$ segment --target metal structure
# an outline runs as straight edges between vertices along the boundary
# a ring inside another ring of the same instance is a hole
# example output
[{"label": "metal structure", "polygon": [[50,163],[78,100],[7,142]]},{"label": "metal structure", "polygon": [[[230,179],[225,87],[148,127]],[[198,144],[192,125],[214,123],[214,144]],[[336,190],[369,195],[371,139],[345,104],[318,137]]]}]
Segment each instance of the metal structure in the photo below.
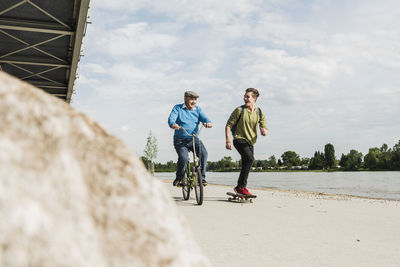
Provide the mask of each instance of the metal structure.
[{"label": "metal structure", "polygon": [[82,40],[84,36],[88,19],[89,0],[0,0],[0,69],[36,86],[70,103],[75,79],[77,74],[77,68],[81,53]]}]

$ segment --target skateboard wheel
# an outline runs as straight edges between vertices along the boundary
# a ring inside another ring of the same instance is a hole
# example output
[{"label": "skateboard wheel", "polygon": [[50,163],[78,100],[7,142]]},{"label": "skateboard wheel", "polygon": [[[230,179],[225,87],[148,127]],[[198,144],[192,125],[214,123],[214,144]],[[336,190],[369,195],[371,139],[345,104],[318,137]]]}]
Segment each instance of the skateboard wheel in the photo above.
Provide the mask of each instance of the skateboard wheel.
[{"label": "skateboard wheel", "polygon": [[232,201],[234,199],[230,197],[229,199],[228,197],[228,201]]},{"label": "skateboard wheel", "polygon": [[250,199],[250,203],[253,203],[253,201],[254,200]]}]

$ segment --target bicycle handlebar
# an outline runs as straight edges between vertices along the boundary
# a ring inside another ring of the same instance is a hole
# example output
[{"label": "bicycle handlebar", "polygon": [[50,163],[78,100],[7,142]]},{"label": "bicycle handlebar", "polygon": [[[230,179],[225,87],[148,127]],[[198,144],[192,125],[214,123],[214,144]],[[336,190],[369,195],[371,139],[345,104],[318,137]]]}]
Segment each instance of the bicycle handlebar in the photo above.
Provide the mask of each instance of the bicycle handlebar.
[{"label": "bicycle handlebar", "polygon": [[[181,126],[177,125],[180,127],[176,129],[173,130],[178,130],[183,129],[185,133],[189,136],[194,137],[199,134],[189,134],[186,129]],[[202,123],[202,126],[204,126],[206,125]]]},{"label": "bicycle handlebar", "polygon": [[193,136],[192,137],[197,135],[195,134],[189,134],[186,130],[186,129],[181,126],[179,126],[178,130],[181,129],[183,129],[185,133],[189,136]]}]

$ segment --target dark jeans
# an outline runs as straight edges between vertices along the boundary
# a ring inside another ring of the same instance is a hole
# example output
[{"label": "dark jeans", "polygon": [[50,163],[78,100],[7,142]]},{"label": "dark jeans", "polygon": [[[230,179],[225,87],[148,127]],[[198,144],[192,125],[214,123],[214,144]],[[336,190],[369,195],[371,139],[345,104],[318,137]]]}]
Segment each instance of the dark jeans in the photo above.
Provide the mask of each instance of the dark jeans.
[{"label": "dark jeans", "polygon": [[238,187],[244,187],[247,185],[247,181],[250,170],[254,161],[254,150],[253,146],[249,144],[243,139],[235,139],[233,142],[234,146],[241,156],[242,163],[241,170],[238,181]]},{"label": "dark jeans", "polygon": [[[184,177],[185,172],[188,160],[189,160],[188,151],[193,151],[193,145],[192,138],[188,138],[180,139],[174,138],[174,146],[178,155],[177,169],[176,174],[176,178],[181,179]],[[206,176],[206,169],[208,153],[202,141],[195,137],[195,143],[196,155],[199,156],[200,154],[200,161],[202,177],[204,180]]]}]

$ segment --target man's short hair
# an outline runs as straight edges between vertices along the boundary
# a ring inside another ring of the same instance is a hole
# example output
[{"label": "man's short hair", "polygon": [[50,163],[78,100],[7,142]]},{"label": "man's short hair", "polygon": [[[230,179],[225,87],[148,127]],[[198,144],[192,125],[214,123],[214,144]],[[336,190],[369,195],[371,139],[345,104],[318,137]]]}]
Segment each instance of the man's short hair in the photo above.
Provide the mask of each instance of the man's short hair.
[{"label": "man's short hair", "polygon": [[246,94],[247,92],[251,92],[253,95],[254,96],[257,98],[258,98],[259,94],[258,90],[254,88],[247,88],[246,90]]}]

